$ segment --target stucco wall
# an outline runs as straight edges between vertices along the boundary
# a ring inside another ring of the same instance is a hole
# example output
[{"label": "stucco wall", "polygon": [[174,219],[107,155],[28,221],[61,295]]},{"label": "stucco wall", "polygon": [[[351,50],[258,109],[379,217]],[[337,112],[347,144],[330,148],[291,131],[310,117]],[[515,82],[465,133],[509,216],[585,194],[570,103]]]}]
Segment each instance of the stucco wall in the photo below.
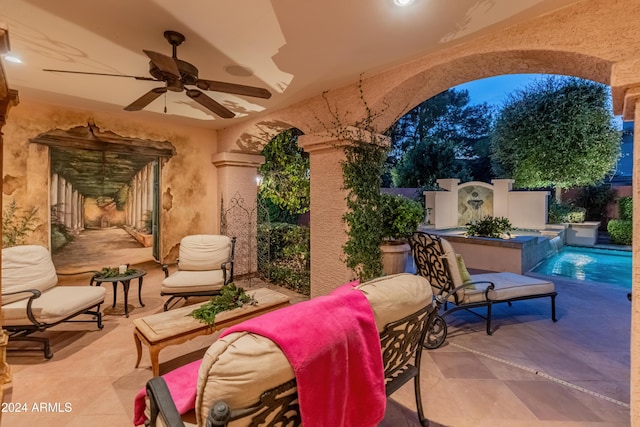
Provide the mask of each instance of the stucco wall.
[{"label": "stucco wall", "polygon": [[176,155],[162,163],[160,206],[161,252],[162,262],[172,262],[177,256],[177,246],[182,236],[191,234],[219,232],[219,212],[217,192],[217,171],[211,160],[212,154],[216,152],[216,134],[212,131],[138,119],[135,114],[115,112],[111,114],[97,114],[88,111],[65,109],[56,106],[32,103],[27,98],[11,111],[11,119],[4,128],[3,197],[4,207],[14,199],[21,208],[37,207],[38,211],[38,226],[25,243],[49,245],[49,147],[28,142],[30,138],[55,129],[65,130],[92,122],[103,131],[110,131],[124,137],[170,142],[175,147]]}]

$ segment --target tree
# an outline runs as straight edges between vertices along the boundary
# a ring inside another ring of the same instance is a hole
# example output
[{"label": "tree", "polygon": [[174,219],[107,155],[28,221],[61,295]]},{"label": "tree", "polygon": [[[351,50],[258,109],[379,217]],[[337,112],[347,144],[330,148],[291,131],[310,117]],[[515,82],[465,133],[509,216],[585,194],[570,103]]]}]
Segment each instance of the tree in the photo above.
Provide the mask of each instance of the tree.
[{"label": "tree", "polygon": [[293,128],[282,132],[272,139],[264,148],[262,153],[265,157],[265,163],[258,169],[262,179],[259,192],[261,197],[268,200],[281,209],[291,214],[300,214],[309,211],[310,191],[309,158],[297,144],[297,138],[302,134],[300,130]]},{"label": "tree", "polygon": [[464,180],[477,179],[487,179],[491,170],[481,160],[482,145],[486,145],[492,122],[492,109],[487,103],[469,106],[469,91],[450,89],[423,102],[398,120],[391,129],[392,148],[387,164],[394,185],[409,187],[428,187],[436,185],[436,179],[454,177]]},{"label": "tree", "polygon": [[609,94],[605,85],[576,78],[550,76],[537,81],[511,94],[499,114],[491,140],[492,165],[497,176],[514,179],[518,188],[535,188],[554,187],[559,202],[562,189],[577,186],[590,185],[602,180],[614,168],[620,153],[621,138],[620,133],[614,126],[610,107],[607,102]]}]

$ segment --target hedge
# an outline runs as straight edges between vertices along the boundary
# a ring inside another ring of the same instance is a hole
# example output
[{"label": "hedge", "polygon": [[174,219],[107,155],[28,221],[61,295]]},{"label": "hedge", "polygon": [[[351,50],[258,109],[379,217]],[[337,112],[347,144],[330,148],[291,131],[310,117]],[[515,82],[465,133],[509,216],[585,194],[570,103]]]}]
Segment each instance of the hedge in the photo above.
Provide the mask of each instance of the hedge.
[{"label": "hedge", "polygon": [[613,219],[608,222],[607,230],[609,233],[612,243],[616,244],[625,245],[631,245],[632,243],[633,230],[632,227],[632,221],[625,219]]}]

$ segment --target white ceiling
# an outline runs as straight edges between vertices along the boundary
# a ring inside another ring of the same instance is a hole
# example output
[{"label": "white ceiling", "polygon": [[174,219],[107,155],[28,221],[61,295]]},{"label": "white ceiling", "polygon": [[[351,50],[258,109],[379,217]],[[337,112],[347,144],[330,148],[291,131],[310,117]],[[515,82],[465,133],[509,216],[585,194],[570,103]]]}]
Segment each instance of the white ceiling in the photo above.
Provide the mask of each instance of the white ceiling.
[{"label": "white ceiling", "polygon": [[[179,31],[187,37],[185,43],[178,48],[178,58],[199,67],[200,78],[263,87],[274,93],[268,101],[213,92],[207,94],[237,114],[236,119],[220,119],[207,113],[184,93],[167,92],[142,111],[129,113],[143,115],[167,115],[198,126],[220,128],[264,110],[274,110],[356,81],[362,72],[369,75],[482,34],[500,29],[576,2],[572,0],[416,0],[412,5],[402,8],[393,5],[393,0],[96,0],[0,0],[0,23],[8,27],[12,53],[24,60],[22,64],[4,63],[10,87],[19,90],[21,99],[31,98],[57,104],[99,111],[120,110],[160,83],[128,78],[43,72],[44,68],[144,76],[148,76],[148,59],[143,49],[171,55],[171,47],[163,36],[165,30]],[[227,68],[239,66],[251,70],[251,76],[233,75]]]}]

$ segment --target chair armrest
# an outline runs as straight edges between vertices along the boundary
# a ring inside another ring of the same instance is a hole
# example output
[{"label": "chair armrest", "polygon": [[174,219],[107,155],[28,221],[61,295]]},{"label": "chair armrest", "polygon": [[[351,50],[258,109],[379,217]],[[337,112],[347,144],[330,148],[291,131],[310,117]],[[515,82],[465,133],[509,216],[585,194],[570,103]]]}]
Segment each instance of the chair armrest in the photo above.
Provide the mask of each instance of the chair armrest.
[{"label": "chair armrest", "polygon": [[[154,377],[146,383],[146,392],[149,399],[150,409],[150,417],[148,427],[155,427],[161,425],[168,427],[183,427],[185,426],[171,396],[165,381],[162,377]],[[163,424],[159,424],[157,419],[160,415]]]},{"label": "chair armrest", "polygon": [[227,284],[233,281],[234,267],[234,261],[233,259],[229,259],[221,264],[221,269],[223,272],[224,284]]},{"label": "chair armrest", "polygon": [[442,291],[434,297],[439,303],[443,303],[447,302],[450,296],[454,294],[458,291],[462,289],[482,283],[490,283],[490,285],[485,292],[488,292],[489,288],[493,290],[494,286],[492,282],[468,282],[454,288],[448,292],[444,293]]},{"label": "chair armrest", "polygon": [[29,297],[26,308],[26,313],[29,321],[41,331],[46,330],[46,325],[40,322],[36,319],[32,309],[33,300],[41,296],[41,291],[36,289],[28,289],[30,290],[25,290],[13,292],[2,293],[2,296],[15,295],[25,293],[29,293],[33,294]]},{"label": "chair armrest", "polygon": [[178,264],[178,260],[174,263],[166,264],[162,264],[161,267],[165,275],[165,279],[169,277],[169,267]]},{"label": "chair armrest", "polygon": [[100,274],[100,272],[95,270],[88,270],[86,271],[77,272],[71,273],[61,273],[57,272],[55,273],[59,276],[74,276],[78,275],[91,273],[92,275],[90,279],[89,285],[92,286],[94,285],[94,280],[96,276]]}]

